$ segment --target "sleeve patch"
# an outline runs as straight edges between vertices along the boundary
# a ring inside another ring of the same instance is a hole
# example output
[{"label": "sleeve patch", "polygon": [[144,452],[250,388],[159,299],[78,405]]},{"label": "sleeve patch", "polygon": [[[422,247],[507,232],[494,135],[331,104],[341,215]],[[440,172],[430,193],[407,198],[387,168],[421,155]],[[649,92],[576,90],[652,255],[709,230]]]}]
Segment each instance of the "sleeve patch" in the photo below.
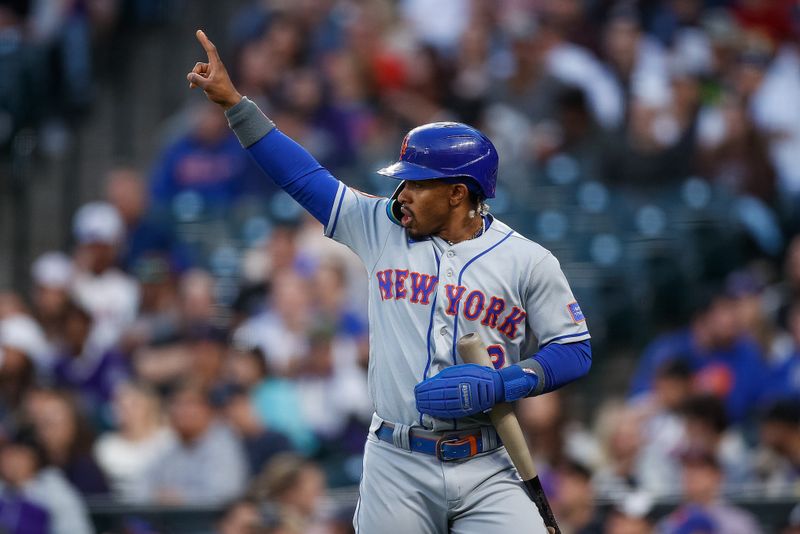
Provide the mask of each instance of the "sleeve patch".
[{"label": "sleeve patch", "polygon": [[568,310],[572,318],[573,322],[577,324],[581,323],[585,321],[585,317],[578,303],[574,302],[567,305]]}]

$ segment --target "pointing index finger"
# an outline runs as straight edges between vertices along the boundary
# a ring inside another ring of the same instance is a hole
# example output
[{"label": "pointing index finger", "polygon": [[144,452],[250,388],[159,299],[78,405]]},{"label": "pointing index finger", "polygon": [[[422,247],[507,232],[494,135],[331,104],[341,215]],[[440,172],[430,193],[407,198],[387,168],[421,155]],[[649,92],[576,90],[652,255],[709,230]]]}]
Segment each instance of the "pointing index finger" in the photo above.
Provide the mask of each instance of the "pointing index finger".
[{"label": "pointing index finger", "polygon": [[204,49],[207,54],[210,63],[215,65],[221,63],[216,47],[209,39],[206,35],[202,30],[196,30],[196,36],[198,40]]}]

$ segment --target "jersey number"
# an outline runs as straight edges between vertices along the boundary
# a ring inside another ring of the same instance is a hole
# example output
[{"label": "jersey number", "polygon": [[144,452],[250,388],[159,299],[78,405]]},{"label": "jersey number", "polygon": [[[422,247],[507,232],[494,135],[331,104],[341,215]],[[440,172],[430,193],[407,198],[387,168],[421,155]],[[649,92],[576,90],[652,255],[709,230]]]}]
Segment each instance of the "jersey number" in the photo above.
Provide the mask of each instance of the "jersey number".
[{"label": "jersey number", "polygon": [[495,344],[487,347],[487,351],[490,356],[491,361],[494,368],[498,370],[504,367],[505,361],[505,352],[502,345]]}]

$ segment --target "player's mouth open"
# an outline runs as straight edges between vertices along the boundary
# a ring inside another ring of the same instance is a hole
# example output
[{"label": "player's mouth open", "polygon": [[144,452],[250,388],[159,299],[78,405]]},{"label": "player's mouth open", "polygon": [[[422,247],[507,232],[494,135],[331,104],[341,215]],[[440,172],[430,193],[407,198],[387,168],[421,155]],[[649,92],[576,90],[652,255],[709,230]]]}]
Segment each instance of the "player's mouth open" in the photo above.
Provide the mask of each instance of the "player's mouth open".
[{"label": "player's mouth open", "polygon": [[411,221],[413,217],[410,211],[406,208],[401,206],[400,210],[402,214],[401,223],[402,226],[406,227]]}]

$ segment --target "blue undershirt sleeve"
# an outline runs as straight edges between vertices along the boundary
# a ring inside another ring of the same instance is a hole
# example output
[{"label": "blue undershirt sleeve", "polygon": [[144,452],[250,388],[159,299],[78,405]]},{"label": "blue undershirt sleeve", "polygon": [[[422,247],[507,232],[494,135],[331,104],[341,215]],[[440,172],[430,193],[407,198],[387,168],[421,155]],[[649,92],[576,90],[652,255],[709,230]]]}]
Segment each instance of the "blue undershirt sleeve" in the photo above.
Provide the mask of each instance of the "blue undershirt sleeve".
[{"label": "blue undershirt sleeve", "polygon": [[269,177],[324,225],[328,224],[333,205],[340,183],[328,170],[323,167],[300,145],[278,130],[253,102],[245,97],[241,101],[226,112],[229,124],[244,148],[246,148],[257,164]]},{"label": "blue undershirt sleeve", "polygon": [[539,363],[545,373],[541,381],[544,384],[540,393],[545,393],[559,388],[587,374],[590,369],[592,361],[591,346],[588,339],[580,342],[560,344],[551,342],[534,355],[533,360]]},{"label": "blue undershirt sleeve", "polygon": [[520,378],[524,377],[528,382],[530,387],[524,396],[536,395],[549,392],[559,388],[587,374],[591,366],[591,347],[589,339],[577,342],[560,344],[556,343],[551,343],[542,348],[532,357],[521,362],[518,367],[531,369],[535,372],[535,377],[528,373],[518,372],[513,374]]},{"label": "blue undershirt sleeve", "polygon": [[323,167],[302,147],[277,129],[273,129],[267,134],[247,149],[260,168],[294,199],[324,225],[328,224],[334,201],[340,183],[328,170]]}]

